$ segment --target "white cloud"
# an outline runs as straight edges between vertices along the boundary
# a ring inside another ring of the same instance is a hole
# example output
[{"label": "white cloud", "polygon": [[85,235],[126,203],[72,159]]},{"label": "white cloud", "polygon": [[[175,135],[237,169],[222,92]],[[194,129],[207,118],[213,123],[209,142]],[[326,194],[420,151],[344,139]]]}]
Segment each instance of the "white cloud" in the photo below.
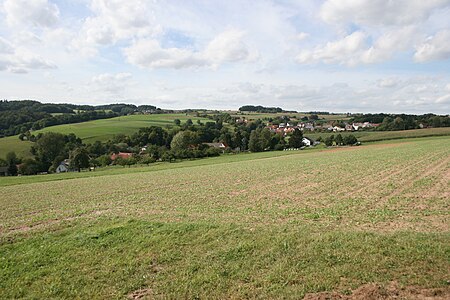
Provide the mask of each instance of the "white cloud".
[{"label": "white cloud", "polygon": [[409,49],[420,39],[421,35],[417,30],[415,26],[407,26],[401,28],[387,31],[374,42],[373,45],[362,54],[361,61],[365,63],[374,63],[383,62],[389,59],[391,59],[394,54],[401,51],[406,51]]},{"label": "white cloud", "polygon": [[147,40],[139,40],[129,47],[124,49],[124,53],[129,63],[146,68],[173,68],[178,69],[183,68],[208,66],[215,67],[223,63],[230,62],[245,61],[250,59],[256,57],[256,53],[251,52],[243,42],[244,32],[233,29],[230,29],[223,32],[210,41],[203,51],[195,51],[190,49],[176,48],[162,48],[159,42],[153,39]]},{"label": "white cloud", "polygon": [[14,53],[14,49],[11,43],[5,39],[1,37],[0,38],[0,54],[10,54]]},{"label": "white cloud", "polygon": [[245,35],[243,31],[232,29],[223,32],[217,36],[210,42],[205,50],[204,56],[210,61],[215,62],[213,63],[230,62],[242,61],[249,58],[250,54],[248,47],[244,44],[243,39]]},{"label": "white cloud", "polygon": [[450,94],[448,94],[443,96],[442,96],[438,98],[435,102],[439,104],[450,104]]},{"label": "white cloud", "polygon": [[359,30],[339,40],[325,44],[327,45],[317,47],[313,50],[304,50],[299,53],[296,58],[297,62],[304,64],[308,64],[320,62],[329,63],[338,63],[352,66],[360,61],[360,57],[366,45],[367,35]]},{"label": "white cloud", "polygon": [[158,41],[154,40],[139,40],[129,47],[124,49],[124,53],[127,58],[127,61],[131,64],[145,68],[174,68],[176,69],[189,67],[206,65],[206,60],[202,59],[199,54],[194,53],[191,50],[175,48],[162,48]]},{"label": "white cloud", "polygon": [[424,62],[436,60],[445,60],[450,58],[450,30],[443,30],[438,32],[435,36],[429,38],[423,43],[417,47],[414,56],[415,60],[419,62]]},{"label": "white cloud", "polygon": [[6,14],[6,20],[9,26],[15,26],[29,24],[39,27],[50,27],[56,24],[59,20],[59,10],[56,4],[51,3],[46,0],[5,0],[3,7]]},{"label": "white cloud", "polygon": [[110,73],[105,73],[92,77],[92,78],[89,84],[92,91],[96,91],[101,93],[107,96],[112,95],[116,97],[124,95],[127,87],[131,84],[132,74],[128,73],[118,73],[114,74]]},{"label": "white cloud", "polygon": [[377,82],[377,86],[381,88],[393,88],[398,86],[400,82],[400,81],[398,78],[394,77],[389,77],[391,78],[387,78],[379,79]]},{"label": "white cloud", "polygon": [[[448,25],[448,21],[439,21],[443,11],[450,9],[450,0],[432,0],[428,1],[416,0],[399,0],[395,1],[375,0],[360,0],[356,1],[344,0],[328,0],[321,6],[319,14],[322,20],[336,26],[337,32],[341,35],[349,30],[356,27],[358,31],[366,34],[369,45],[362,53],[357,51],[353,53],[358,58],[352,58],[351,63],[363,63],[367,64],[384,62],[392,58],[397,54],[403,52],[411,52],[416,46],[417,50],[415,57],[416,62],[449,58],[449,45],[447,33],[438,34],[434,37],[435,41],[423,42],[427,32],[431,32]],[[349,65],[348,59],[335,59],[331,62]],[[437,19],[430,20],[433,16]]]},{"label": "white cloud", "polygon": [[160,27],[155,22],[151,7],[151,2],[143,0],[130,0],[126,1],[116,0],[92,0],[90,7],[94,15],[90,17],[86,18],[78,35],[72,42],[71,47],[76,50],[82,52],[87,56],[92,56],[97,54],[97,46],[104,46],[113,45],[122,40],[129,40],[135,38],[148,38],[153,36],[161,31]]},{"label": "white cloud", "polygon": [[[308,64],[321,62],[353,66],[359,64],[370,64],[383,62],[393,58],[394,55],[401,52],[407,52],[423,38],[422,34],[418,32],[416,26],[406,26],[385,31],[382,35],[369,45],[371,37],[368,33],[361,31],[357,31],[339,40],[333,42],[329,42],[323,46],[318,46],[313,50],[304,50],[299,53],[297,57],[297,62],[304,64]],[[445,37],[437,37],[440,47],[438,52],[442,56],[446,46]]]},{"label": "white cloud", "polygon": [[397,25],[408,25],[423,21],[427,19],[435,9],[448,5],[450,1],[446,0],[398,0],[394,1],[378,0],[328,0],[321,6],[320,15],[323,20],[330,23],[353,23],[372,26],[384,25],[388,26]]},{"label": "white cloud", "polygon": [[310,35],[310,34],[305,32],[302,32],[298,33],[295,37],[296,40],[298,41],[302,41],[309,37]]},{"label": "white cloud", "polygon": [[48,69],[57,68],[54,64],[50,62],[28,50],[22,47],[18,47],[14,45],[5,39],[0,36],[0,70],[7,70],[13,73],[21,74],[26,73],[31,69]]}]

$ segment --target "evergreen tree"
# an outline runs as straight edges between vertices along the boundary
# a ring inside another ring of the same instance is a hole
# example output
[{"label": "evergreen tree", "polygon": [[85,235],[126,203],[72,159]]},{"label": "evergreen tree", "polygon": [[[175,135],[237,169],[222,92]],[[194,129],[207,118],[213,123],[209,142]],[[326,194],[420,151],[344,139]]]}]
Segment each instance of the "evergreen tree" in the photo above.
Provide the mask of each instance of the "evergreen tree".
[{"label": "evergreen tree", "polygon": [[297,129],[295,129],[289,139],[289,147],[294,148],[299,148],[303,146],[303,141],[302,143],[303,138],[303,134],[301,130]]}]

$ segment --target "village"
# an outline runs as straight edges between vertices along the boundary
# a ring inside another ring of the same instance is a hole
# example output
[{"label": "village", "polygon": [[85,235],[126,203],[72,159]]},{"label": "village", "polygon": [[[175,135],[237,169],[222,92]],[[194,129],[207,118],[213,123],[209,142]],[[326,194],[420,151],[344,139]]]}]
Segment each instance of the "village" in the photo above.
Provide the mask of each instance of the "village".
[{"label": "village", "polygon": [[296,129],[303,131],[337,132],[352,131],[350,132],[372,129],[377,127],[381,124],[367,122],[361,123],[351,123],[353,124],[345,123],[343,127],[336,125],[328,124],[316,125],[315,123],[309,122],[305,123],[301,122],[296,125],[289,123],[272,124],[268,124],[266,127],[272,132],[277,133],[282,133],[286,135],[293,132]]}]

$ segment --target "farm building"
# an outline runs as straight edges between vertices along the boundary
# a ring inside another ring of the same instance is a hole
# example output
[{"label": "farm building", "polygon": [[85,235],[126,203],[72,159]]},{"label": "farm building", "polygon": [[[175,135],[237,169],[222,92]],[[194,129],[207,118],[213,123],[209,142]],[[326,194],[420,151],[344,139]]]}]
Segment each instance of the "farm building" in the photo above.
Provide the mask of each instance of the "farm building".
[{"label": "farm building", "polygon": [[303,137],[302,142],[305,146],[313,146],[315,143],[312,139],[305,137]]},{"label": "farm building", "polygon": [[69,172],[70,171],[69,167],[70,165],[70,161],[69,159],[65,159],[59,164],[55,171],[57,173]]},{"label": "farm building", "polygon": [[225,144],[221,142],[217,142],[219,143],[203,143],[206,145],[210,147],[216,148],[217,149],[224,150],[229,147]]},{"label": "farm building", "polygon": [[120,152],[116,154],[115,153],[110,156],[111,160],[113,160],[113,161],[118,158],[121,157],[119,158],[126,159],[131,158],[133,155],[133,153],[124,152]]}]

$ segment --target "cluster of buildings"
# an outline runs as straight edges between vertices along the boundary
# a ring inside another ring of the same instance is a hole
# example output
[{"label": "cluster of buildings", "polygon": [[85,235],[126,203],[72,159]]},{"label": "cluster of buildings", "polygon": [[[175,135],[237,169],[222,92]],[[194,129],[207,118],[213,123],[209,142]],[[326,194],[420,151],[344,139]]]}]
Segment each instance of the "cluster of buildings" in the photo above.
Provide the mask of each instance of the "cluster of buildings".
[{"label": "cluster of buildings", "polygon": [[381,124],[367,122],[353,123],[352,124],[348,123],[344,123],[344,127],[338,126],[334,126],[330,124],[325,124],[317,125],[311,122],[305,123],[299,123],[295,125],[288,123],[281,123],[277,125],[272,124],[268,124],[266,127],[272,132],[279,133],[286,135],[292,132],[297,129],[304,131],[331,131],[336,132],[351,131],[355,131],[374,128],[379,126]]}]

